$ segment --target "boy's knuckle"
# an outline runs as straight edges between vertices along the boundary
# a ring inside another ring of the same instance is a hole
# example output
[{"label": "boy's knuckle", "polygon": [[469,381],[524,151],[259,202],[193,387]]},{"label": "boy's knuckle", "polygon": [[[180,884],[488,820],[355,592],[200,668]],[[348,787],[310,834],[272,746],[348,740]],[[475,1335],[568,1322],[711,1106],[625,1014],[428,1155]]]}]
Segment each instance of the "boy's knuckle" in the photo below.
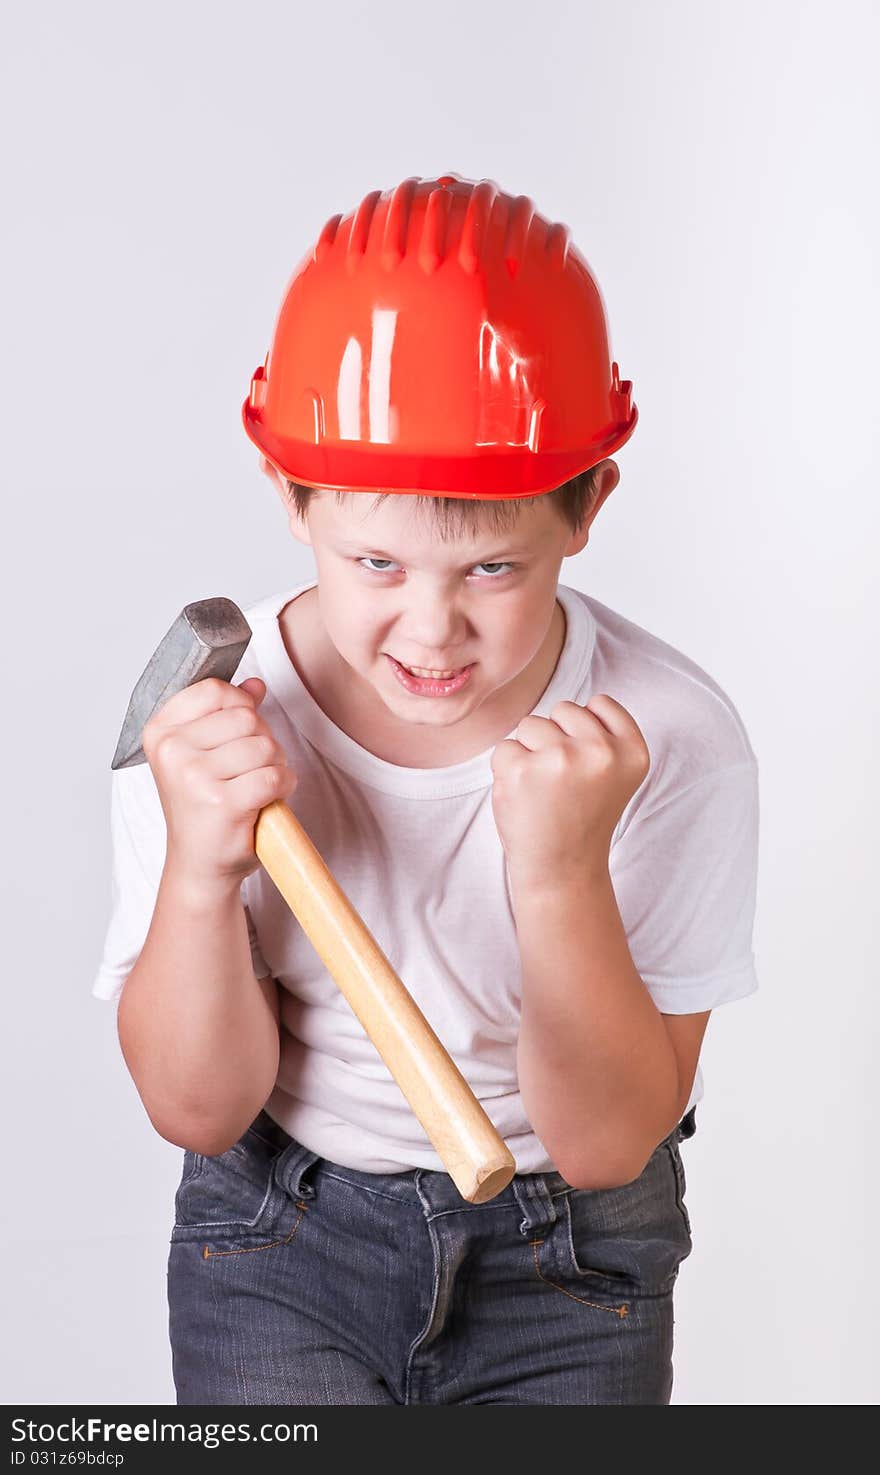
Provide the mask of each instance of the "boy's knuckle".
[{"label": "boy's knuckle", "polygon": [[558,715],[565,716],[575,711],[581,711],[577,704],[570,700],[559,700],[553,707],[549,715],[552,720]]},{"label": "boy's knuckle", "polygon": [[166,729],[158,732],[155,736],[152,744],[154,757],[157,763],[164,769],[178,766],[182,757],[182,745],[180,737],[176,731]]}]

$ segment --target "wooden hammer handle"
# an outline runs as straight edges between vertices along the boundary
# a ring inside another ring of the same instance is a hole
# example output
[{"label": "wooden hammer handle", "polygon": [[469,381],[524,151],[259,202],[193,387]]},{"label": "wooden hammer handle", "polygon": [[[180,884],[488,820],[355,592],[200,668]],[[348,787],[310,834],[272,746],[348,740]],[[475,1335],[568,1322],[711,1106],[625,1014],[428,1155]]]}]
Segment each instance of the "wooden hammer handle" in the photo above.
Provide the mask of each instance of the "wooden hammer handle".
[{"label": "wooden hammer handle", "polygon": [[392,1074],[464,1200],[482,1204],[500,1193],[515,1174],[515,1159],[434,1032],[289,807],[282,801],[273,801],[259,813],[255,828],[255,848],[257,856],[290,908]]}]

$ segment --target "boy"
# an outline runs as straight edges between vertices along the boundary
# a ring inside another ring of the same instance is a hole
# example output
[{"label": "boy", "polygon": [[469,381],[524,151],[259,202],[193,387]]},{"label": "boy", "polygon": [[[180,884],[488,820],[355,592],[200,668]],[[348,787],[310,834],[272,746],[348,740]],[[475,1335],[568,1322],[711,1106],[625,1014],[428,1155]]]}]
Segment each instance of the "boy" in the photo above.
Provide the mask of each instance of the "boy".
[{"label": "boy", "polygon": [[[700,1048],[711,1008],[757,988],[751,945],[758,828],[757,765],[741,720],[723,690],[688,658],[596,600],[558,582],[562,560],[585,548],[595,516],[620,477],[611,455],[632,434],[637,413],[609,355],[602,298],[584,259],[527,200],[451,174],[368,195],[352,215],[332,218],[295,273],[242,415],[297,538],[312,546],[318,577],[248,609],[253,637],[234,684],[205,680],[172,698],[143,733],[148,764],[113,775],[114,911],[95,995],[119,1000],[120,1045],[154,1127],[185,1150],[167,1269],[171,1338],[178,1403],[669,1403],[674,1281],[692,1247],[679,1142],[695,1130]],[[261,806],[285,797],[514,1153],[518,1170],[508,1189],[482,1206],[462,1201],[389,1073],[254,856],[253,825]]]}]

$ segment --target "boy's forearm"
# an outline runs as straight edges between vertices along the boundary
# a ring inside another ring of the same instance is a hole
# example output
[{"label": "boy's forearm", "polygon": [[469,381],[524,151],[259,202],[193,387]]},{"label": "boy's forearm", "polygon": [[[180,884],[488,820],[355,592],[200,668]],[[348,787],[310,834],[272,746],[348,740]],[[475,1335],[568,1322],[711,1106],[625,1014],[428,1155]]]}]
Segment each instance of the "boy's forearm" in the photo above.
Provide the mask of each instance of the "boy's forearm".
[{"label": "boy's forearm", "polygon": [[520,1090],[529,1119],[562,1174],[573,1186],[600,1188],[633,1180],[660,1140],[672,1130],[680,1095],[676,1055],[660,1014],[633,964],[607,866],[552,882],[511,884],[522,971],[522,1012],[517,1057]]},{"label": "boy's forearm", "polygon": [[233,1143],[261,1108],[275,1084],[279,1059],[278,1024],[254,975],[245,915],[237,883],[210,891],[193,885],[166,862],[148,936],[121,995],[118,1016],[119,1039],[126,1062],[156,1131],[175,1144],[212,1155]]}]

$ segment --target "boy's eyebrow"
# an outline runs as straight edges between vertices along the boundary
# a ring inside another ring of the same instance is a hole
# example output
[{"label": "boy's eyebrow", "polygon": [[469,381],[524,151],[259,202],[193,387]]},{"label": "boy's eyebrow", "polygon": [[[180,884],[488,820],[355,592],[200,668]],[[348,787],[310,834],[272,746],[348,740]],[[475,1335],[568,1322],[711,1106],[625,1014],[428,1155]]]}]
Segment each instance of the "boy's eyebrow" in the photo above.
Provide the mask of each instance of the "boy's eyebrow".
[{"label": "boy's eyebrow", "polygon": [[[483,555],[472,559],[463,567],[470,567],[476,562],[489,562],[500,561],[512,556],[516,557],[528,555],[534,550],[529,546],[516,547],[508,546],[502,550]],[[337,546],[344,552],[359,552],[362,557],[372,557],[392,561],[397,561],[394,554],[378,549],[366,549],[361,543],[347,542],[340,542]]]}]

